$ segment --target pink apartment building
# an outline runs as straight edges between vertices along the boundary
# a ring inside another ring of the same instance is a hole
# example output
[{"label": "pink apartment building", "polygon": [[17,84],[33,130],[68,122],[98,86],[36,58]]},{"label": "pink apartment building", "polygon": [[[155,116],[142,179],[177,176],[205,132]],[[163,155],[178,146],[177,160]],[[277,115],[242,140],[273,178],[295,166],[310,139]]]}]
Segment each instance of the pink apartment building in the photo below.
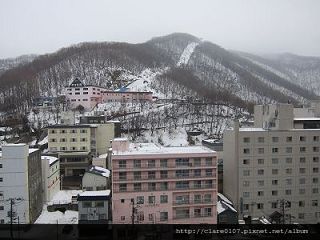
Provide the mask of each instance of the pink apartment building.
[{"label": "pink apartment building", "polygon": [[111,158],[112,172],[112,203],[113,223],[118,224],[126,223],[127,224],[132,223],[132,216],[134,216],[134,223],[147,224],[159,223],[170,224],[217,224],[217,156],[216,152],[202,146],[176,147],[161,147],[151,143],[140,143],[136,144],[130,143],[126,138],[116,138],[112,143],[112,154]]},{"label": "pink apartment building", "polygon": [[129,89],[124,88],[126,91],[111,91],[101,87],[89,85],[86,85],[77,78],[66,88],[66,97],[69,103],[71,109],[75,108],[81,104],[86,110],[89,110],[96,106],[98,103],[107,102],[122,102],[143,101],[153,101],[152,92],[143,92],[127,91]]}]

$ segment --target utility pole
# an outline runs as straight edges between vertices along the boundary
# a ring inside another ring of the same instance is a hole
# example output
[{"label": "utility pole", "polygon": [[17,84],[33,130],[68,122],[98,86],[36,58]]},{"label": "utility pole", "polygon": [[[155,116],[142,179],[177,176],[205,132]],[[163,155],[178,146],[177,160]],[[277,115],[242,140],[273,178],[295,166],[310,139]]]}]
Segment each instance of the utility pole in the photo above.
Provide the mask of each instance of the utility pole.
[{"label": "utility pole", "polygon": [[12,240],[13,238],[13,198],[10,198],[10,234]]}]

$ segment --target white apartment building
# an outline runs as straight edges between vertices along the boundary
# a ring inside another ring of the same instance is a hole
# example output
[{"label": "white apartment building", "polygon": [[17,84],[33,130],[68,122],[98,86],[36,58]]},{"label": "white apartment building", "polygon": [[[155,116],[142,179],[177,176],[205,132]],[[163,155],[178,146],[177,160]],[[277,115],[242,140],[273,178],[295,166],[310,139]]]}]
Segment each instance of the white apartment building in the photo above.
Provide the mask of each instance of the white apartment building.
[{"label": "white apartment building", "polygon": [[11,202],[12,204],[12,222],[24,224],[34,223],[41,213],[43,204],[42,184],[41,165],[41,157],[39,149],[29,149],[28,145],[24,144],[10,144],[2,146],[2,151],[0,151],[0,223],[11,223]]},{"label": "white apartment building", "polygon": [[43,199],[44,203],[50,202],[55,194],[59,191],[60,191],[60,168],[59,159],[55,157],[51,156],[41,156],[42,168],[42,177],[43,181],[42,182],[43,194]]},{"label": "white apartment building", "polygon": [[300,115],[298,119],[294,117],[294,107],[289,104],[278,104],[274,105],[255,106],[254,113],[254,128],[240,128],[236,121],[234,128],[224,132],[224,194],[232,200],[241,217],[245,215],[251,215],[252,217],[269,216],[276,211],[283,213],[281,206],[285,201],[284,215],[285,223],[295,222],[304,223],[320,223],[320,196],[319,191],[320,185],[319,181],[320,155],[320,119],[317,111],[305,118]]}]

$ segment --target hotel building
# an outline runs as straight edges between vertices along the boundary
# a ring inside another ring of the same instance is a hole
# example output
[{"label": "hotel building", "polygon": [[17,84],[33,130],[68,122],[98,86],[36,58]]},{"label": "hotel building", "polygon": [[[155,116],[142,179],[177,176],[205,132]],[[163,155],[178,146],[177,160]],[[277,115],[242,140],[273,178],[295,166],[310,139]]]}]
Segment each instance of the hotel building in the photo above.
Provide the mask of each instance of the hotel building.
[{"label": "hotel building", "polygon": [[112,201],[113,223],[117,224],[124,223],[131,223],[150,224],[154,223],[177,224],[198,224],[202,223],[215,224],[217,221],[217,211],[216,207],[217,201],[217,156],[216,152],[202,146],[182,147],[161,147],[151,143],[144,143],[130,144],[128,140],[124,138],[116,138],[112,143],[112,154],[111,158],[112,172]]},{"label": "hotel building", "polygon": [[[224,134],[224,177],[223,192],[234,204],[241,217],[245,215],[251,215],[252,217],[269,216],[276,212],[281,213],[281,223],[297,222],[302,223],[320,223],[320,217],[319,171],[320,165],[320,127],[319,108],[315,107],[310,116],[310,110],[308,117],[302,118],[301,113],[306,112],[302,109],[294,109],[291,104],[278,104],[274,105],[259,105],[254,107],[254,128],[241,128],[236,120],[233,130],[226,130]],[[294,113],[300,112],[299,118],[295,118]]]}]

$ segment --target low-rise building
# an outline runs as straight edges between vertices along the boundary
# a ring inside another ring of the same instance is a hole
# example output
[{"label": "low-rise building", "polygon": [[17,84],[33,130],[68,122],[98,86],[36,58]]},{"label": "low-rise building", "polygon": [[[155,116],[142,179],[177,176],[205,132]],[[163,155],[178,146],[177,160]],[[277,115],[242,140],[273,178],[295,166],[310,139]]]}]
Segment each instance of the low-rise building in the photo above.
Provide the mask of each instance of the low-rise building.
[{"label": "low-rise building", "polygon": [[111,158],[112,166],[112,195],[113,223],[137,223],[148,224],[152,223],[179,224],[196,224],[203,223],[213,224],[217,223],[217,212],[216,208],[217,196],[217,157],[216,152],[202,146],[178,147],[162,147],[152,143],[143,143],[129,144],[128,140],[124,138],[117,138],[112,143],[112,154]]},{"label": "low-rise building", "polygon": [[41,155],[39,149],[29,149],[29,146],[25,144],[8,144],[2,146],[2,152],[0,152],[0,223],[11,223],[10,215],[12,214],[14,221],[13,223],[18,223],[17,220],[19,216],[19,223],[25,224],[34,223],[41,213],[43,204],[42,178],[41,163]]},{"label": "low-rise building", "polygon": [[60,191],[60,165],[59,160],[57,157],[49,156],[41,156],[42,164],[42,185],[44,197],[43,195],[44,204],[50,202],[55,194],[59,191]]},{"label": "low-rise building", "polygon": [[220,193],[218,193],[217,211],[218,213],[218,224],[238,224],[238,214],[233,205],[232,202],[223,195]]},{"label": "low-rise building", "polygon": [[86,171],[82,179],[82,189],[88,191],[94,191],[105,190],[110,189],[110,171],[107,169],[97,166],[92,166],[94,165],[90,166],[88,171]]},{"label": "low-rise building", "polygon": [[89,224],[87,223],[105,224],[112,223],[111,206],[110,208],[111,199],[110,190],[103,190],[101,191],[85,191],[79,194],[77,199],[78,203],[79,219],[79,224]]}]

